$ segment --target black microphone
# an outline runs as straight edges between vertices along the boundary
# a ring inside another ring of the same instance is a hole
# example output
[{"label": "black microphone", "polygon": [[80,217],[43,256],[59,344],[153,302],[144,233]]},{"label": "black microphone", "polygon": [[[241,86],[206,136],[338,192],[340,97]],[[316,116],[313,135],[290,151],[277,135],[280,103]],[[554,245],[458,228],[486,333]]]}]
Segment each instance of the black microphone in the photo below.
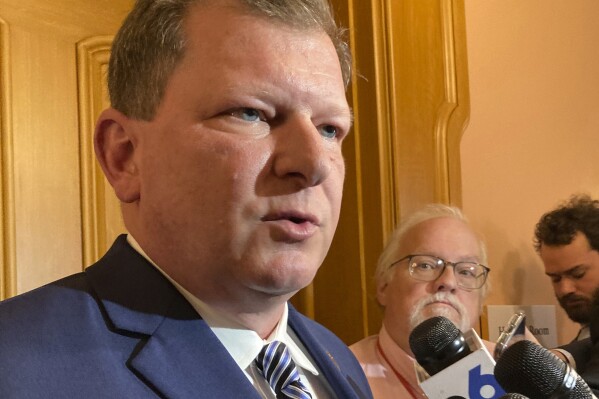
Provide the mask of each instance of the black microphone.
[{"label": "black microphone", "polygon": [[525,396],[518,393],[506,393],[506,394],[500,397],[499,399],[529,399],[529,398]]},{"label": "black microphone", "polygon": [[506,391],[516,392],[527,396],[531,399],[590,399],[594,397],[588,386],[573,369],[548,350],[527,340],[522,340],[508,347],[497,361],[494,373],[497,380]]},{"label": "black microphone", "polygon": [[451,321],[444,317],[438,316],[426,320],[413,329],[409,337],[409,344],[416,360],[421,367],[417,367],[417,377],[420,386],[428,398],[451,398],[455,399],[476,398],[497,399],[505,393],[492,374],[495,362],[474,330],[470,329],[463,334]]},{"label": "black microphone", "polygon": [[436,316],[426,320],[413,329],[409,337],[409,345],[417,361],[427,372],[431,376],[453,364],[471,353],[471,351],[462,333],[451,321],[444,317],[440,316]]}]

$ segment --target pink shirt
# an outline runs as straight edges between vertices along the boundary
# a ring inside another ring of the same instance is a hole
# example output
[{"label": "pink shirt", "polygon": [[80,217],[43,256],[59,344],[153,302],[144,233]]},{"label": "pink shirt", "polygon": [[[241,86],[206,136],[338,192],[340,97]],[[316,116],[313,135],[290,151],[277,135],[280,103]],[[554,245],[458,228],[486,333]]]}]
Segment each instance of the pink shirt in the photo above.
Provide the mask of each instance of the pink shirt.
[{"label": "pink shirt", "polygon": [[359,361],[366,375],[375,399],[390,399],[427,398],[418,385],[414,368],[414,359],[398,346],[389,335],[383,326],[378,335],[370,336],[350,346],[350,348]]}]

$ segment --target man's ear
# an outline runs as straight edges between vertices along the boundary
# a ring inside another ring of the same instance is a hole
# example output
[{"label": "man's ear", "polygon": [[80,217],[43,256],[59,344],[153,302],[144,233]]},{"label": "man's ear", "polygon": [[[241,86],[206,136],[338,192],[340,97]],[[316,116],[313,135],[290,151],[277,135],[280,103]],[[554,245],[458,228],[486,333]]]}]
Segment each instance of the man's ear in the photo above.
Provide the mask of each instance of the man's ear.
[{"label": "man's ear", "polygon": [[135,152],[137,145],[134,127],[135,122],[120,112],[112,108],[108,108],[102,112],[96,125],[94,136],[94,147],[96,155],[104,173],[120,201],[127,203],[134,202],[139,199],[140,191],[139,171],[136,162]]},{"label": "man's ear", "polygon": [[382,277],[380,282],[377,283],[376,297],[379,304],[383,307],[387,305],[387,293],[386,288],[387,288],[389,284],[388,283],[384,277]]}]

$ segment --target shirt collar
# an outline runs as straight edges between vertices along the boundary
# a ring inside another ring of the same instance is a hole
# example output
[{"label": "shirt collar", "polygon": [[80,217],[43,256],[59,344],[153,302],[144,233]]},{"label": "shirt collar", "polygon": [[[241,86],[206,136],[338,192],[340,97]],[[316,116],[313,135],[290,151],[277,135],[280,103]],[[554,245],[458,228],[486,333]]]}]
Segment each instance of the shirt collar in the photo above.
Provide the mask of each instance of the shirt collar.
[{"label": "shirt collar", "polygon": [[269,337],[265,341],[254,331],[246,328],[239,323],[223,314],[216,311],[210,306],[192,294],[174,280],[159,267],[144,251],[132,235],[128,233],[127,240],[130,245],[168,279],[193,307],[208,325],[242,370],[250,366],[261,350],[263,346],[273,341],[277,340],[286,344],[295,363],[300,367],[316,375],[320,374],[296,342],[289,333],[288,323],[288,305],[286,304],[281,318],[276,327]]}]

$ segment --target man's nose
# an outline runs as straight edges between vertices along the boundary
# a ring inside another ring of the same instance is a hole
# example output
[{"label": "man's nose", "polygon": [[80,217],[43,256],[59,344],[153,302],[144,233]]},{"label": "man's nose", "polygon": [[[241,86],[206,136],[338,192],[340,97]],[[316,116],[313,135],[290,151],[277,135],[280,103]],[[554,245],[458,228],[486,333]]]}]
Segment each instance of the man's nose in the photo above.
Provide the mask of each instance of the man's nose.
[{"label": "man's nose", "polygon": [[452,265],[447,265],[444,270],[442,274],[434,281],[435,292],[440,291],[445,291],[454,292],[457,288],[457,282],[453,267]]},{"label": "man's nose", "polygon": [[563,277],[559,280],[560,281],[553,284],[554,285],[554,289],[557,297],[561,297],[571,293],[574,293],[576,290],[576,286],[574,282],[569,278],[565,277]]},{"label": "man's nose", "polygon": [[337,155],[341,157],[339,144],[322,136],[318,129],[309,118],[297,116],[278,127],[277,132],[276,153],[273,167],[276,175],[282,178],[290,178],[298,181],[302,187],[309,187],[321,184],[329,176]]}]

